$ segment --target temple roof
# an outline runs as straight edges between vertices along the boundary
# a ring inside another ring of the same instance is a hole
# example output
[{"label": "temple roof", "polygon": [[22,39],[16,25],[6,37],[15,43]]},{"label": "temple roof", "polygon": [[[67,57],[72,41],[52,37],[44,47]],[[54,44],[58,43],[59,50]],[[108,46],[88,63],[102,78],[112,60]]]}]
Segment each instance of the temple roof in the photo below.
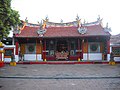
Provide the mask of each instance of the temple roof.
[{"label": "temple roof", "polygon": [[[101,25],[94,25],[92,26],[85,26],[85,27],[87,30],[88,31],[84,34],[80,34],[78,31],[78,27],[48,27],[46,30],[45,34],[42,36],[45,37],[49,38],[56,37],[76,37],[91,36],[109,36],[110,35],[109,32],[105,32]],[[23,30],[22,29],[21,33],[16,35],[16,37],[39,37],[39,34],[38,36],[37,32],[39,28],[40,27],[35,27],[25,26]]]},{"label": "temple roof", "polygon": [[[83,25],[83,27],[87,30],[85,34],[80,34],[78,31],[78,26],[70,26],[64,27],[66,26],[60,26],[58,27],[54,26],[46,27],[46,31],[42,37],[44,38],[48,38],[61,37],[79,37],[94,36],[110,36],[110,33],[105,31],[103,27],[102,28],[101,24],[95,24],[91,25],[85,25],[87,26]],[[39,37],[39,36],[37,32],[38,31],[40,27],[38,26],[25,26],[21,31],[21,32],[20,34],[16,34],[16,37],[25,38],[23,37],[31,38],[35,37]]]},{"label": "temple roof", "polygon": [[118,35],[112,35],[110,40],[111,44],[120,44],[120,34],[116,34]]}]

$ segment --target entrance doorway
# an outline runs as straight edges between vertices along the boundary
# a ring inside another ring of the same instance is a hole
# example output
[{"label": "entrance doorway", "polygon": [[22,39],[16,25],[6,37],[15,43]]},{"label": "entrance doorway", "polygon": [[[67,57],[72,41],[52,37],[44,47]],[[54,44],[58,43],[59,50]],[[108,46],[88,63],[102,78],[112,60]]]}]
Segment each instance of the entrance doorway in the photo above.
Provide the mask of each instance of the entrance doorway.
[{"label": "entrance doorway", "polygon": [[66,40],[58,40],[57,42],[57,46],[56,51],[61,52],[63,51],[66,52],[68,51],[68,45]]},{"label": "entrance doorway", "polygon": [[59,59],[60,60],[68,59],[68,53],[69,55],[68,50],[68,44],[66,40],[58,40],[57,42],[57,46],[55,55],[57,60]]}]

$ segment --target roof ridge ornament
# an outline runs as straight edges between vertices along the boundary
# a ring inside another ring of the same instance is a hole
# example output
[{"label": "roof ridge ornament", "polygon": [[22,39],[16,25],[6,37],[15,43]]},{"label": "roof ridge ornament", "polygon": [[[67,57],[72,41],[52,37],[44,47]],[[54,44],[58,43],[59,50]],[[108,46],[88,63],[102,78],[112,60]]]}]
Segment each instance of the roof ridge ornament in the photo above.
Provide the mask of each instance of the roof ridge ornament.
[{"label": "roof ridge ornament", "polygon": [[99,14],[97,20],[98,21],[101,19]]},{"label": "roof ridge ornament", "polygon": [[83,24],[86,24],[86,21],[85,18]]},{"label": "roof ridge ornament", "polygon": [[101,19],[99,14],[98,17],[96,21],[92,22],[86,22],[84,18],[83,26],[90,26],[95,25],[99,25],[103,26],[102,22],[103,18],[102,17]]},{"label": "roof ridge ornament", "polygon": [[26,25],[27,24],[23,24],[23,26],[21,25],[16,25],[15,27],[11,27],[13,28],[13,34],[20,34],[21,33],[21,29],[22,31]]},{"label": "roof ridge ornament", "polygon": [[108,28],[108,21],[106,24],[106,28]]},{"label": "roof ridge ornament", "polygon": [[44,30],[47,26],[48,21],[49,21],[48,17],[47,15],[45,19],[43,19],[42,27]]},{"label": "roof ridge ornament", "polygon": [[48,14],[45,19],[46,23],[47,22],[49,21]]},{"label": "roof ridge ornament", "polygon": [[63,23],[63,19],[61,19],[60,23]]},{"label": "roof ridge ornament", "polygon": [[98,15],[97,22],[102,25],[102,21],[104,19],[100,17],[100,15]]},{"label": "roof ridge ornament", "polygon": [[25,23],[28,23],[28,18],[26,16],[25,21]]},{"label": "roof ridge ornament", "polygon": [[77,13],[76,20],[79,28],[80,26],[81,28],[81,22],[80,24],[81,19],[79,17]]},{"label": "roof ridge ornament", "polygon": [[47,27],[51,26],[60,27],[62,26],[63,27],[76,26],[77,27],[78,26],[78,22],[76,21],[71,22],[61,23],[49,22],[46,23]]},{"label": "roof ridge ornament", "polygon": [[108,23],[106,23],[106,27],[104,29],[105,32],[111,32],[111,28],[109,26],[108,28]]},{"label": "roof ridge ornament", "polygon": [[78,14],[77,13],[76,19],[78,22],[79,18]]},{"label": "roof ridge ornament", "polygon": [[46,24],[43,20],[43,23],[41,19],[41,23],[38,22],[38,23],[40,27],[37,31],[37,34],[41,37],[43,37],[44,33],[45,35],[46,29],[45,28]]}]

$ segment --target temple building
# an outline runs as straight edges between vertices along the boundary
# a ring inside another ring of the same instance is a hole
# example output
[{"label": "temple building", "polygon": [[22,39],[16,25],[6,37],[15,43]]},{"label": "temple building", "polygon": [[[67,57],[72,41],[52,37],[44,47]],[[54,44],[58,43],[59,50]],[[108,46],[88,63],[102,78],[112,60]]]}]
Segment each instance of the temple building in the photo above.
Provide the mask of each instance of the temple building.
[{"label": "temple building", "polygon": [[19,53],[22,53],[24,61],[61,61],[59,60],[67,61],[86,60],[107,60],[109,59],[110,51],[110,32],[109,34],[110,28],[107,27],[109,26],[103,27],[102,24],[102,19],[98,18],[96,21],[88,23],[81,23],[81,19],[78,18],[80,17],[76,17],[76,20],[71,22],[65,22],[67,23],[59,22],[61,23],[50,22],[48,18],[47,18],[40,23],[38,24],[34,24],[23,22],[23,24],[22,28],[14,30],[15,51],[15,58],[18,59],[19,59]]}]

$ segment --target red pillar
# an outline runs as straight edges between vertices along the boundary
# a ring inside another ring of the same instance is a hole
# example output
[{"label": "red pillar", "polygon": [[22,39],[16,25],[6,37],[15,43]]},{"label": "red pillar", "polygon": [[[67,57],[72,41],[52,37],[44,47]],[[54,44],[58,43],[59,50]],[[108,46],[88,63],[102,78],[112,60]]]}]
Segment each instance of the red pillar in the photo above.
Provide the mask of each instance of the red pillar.
[{"label": "red pillar", "polygon": [[46,40],[44,40],[44,44],[43,51],[43,59],[46,60]]},{"label": "red pillar", "polygon": [[83,52],[84,48],[83,50],[84,44],[84,38],[82,41],[81,49],[82,47],[81,58],[82,60],[83,58]]},{"label": "red pillar", "polygon": [[37,54],[38,53],[37,50],[37,38],[36,41],[36,61],[38,61]]},{"label": "red pillar", "polygon": [[3,67],[4,65],[4,61],[2,59],[3,47],[4,47],[1,41],[0,43],[0,67]]},{"label": "red pillar", "polygon": [[78,50],[80,50],[80,40],[78,38]]},{"label": "red pillar", "polygon": [[14,50],[16,50],[15,55],[18,55],[18,49],[19,45],[17,41],[15,44],[16,45],[16,49]]},{"label": "red pillar", "polygon": [[87,43],[87,60],[89,60],[89,55],[88,48],[89,50],[88,43],[88,39],[86,45]]},{"label": "red pillar", "polygon": [[107,51],[108,49],[107,54],[110,54],[110,40],[108,40],[107,43]]},{"label": "red pillar", "polygon": [[78,54],[79,58],[81,58],[80,49],[80,40],[78,38]]},{"label": "red pillar", "polygon": [[4,66],[4,62],[2,60],[2,53],[0,51],[0,68]]},{"label": "red pillar", "polygon": [[[70,60],[70,56],[69,58],[70,54],[70,48],[69,39],[67,39],[68,51],[69,52],[68,56],[68,60]],[[56,47],[57,47],[57,46],[56,45]]]}]

